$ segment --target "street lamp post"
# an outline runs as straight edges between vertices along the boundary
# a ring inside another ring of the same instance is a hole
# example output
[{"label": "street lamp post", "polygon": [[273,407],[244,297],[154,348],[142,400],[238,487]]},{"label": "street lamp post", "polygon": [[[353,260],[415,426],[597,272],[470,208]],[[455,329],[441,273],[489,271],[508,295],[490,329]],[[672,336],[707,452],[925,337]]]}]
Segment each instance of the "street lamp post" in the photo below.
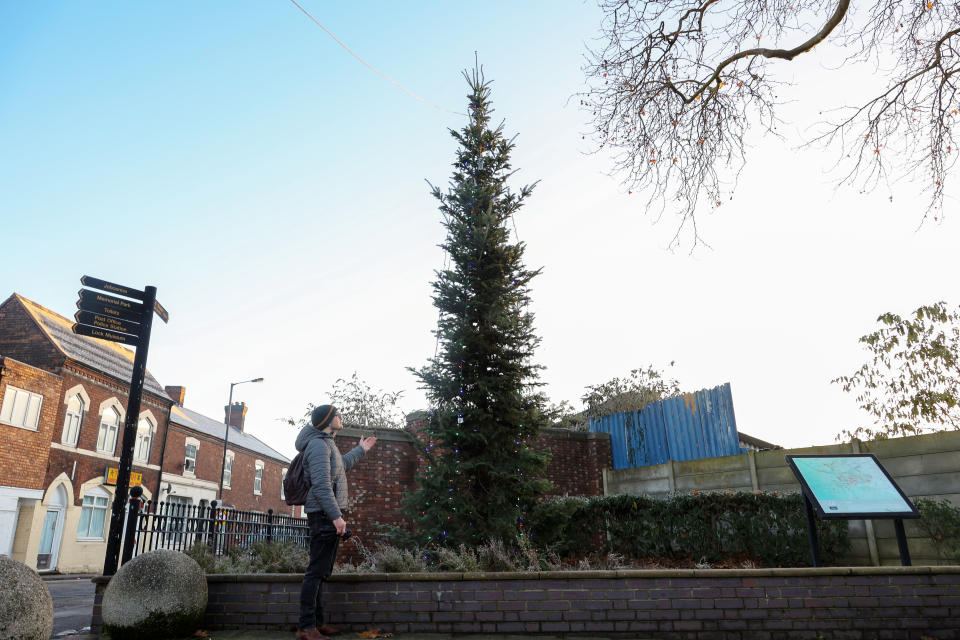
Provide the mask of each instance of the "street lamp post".
[{"label": "street lamp post", "polygon": [[225,421],[225,431],[222,463],[221,468],[221,477],[219,485],[219,494],[218,499],[222,504],[223,494],[223,488],[225,468],[230,422],[232,418],[232,398],[233,388],[237,385],[250,382],[257,383],[264,381],[262,377],[254,379],[230,383],[230,387],[227,414]]}]

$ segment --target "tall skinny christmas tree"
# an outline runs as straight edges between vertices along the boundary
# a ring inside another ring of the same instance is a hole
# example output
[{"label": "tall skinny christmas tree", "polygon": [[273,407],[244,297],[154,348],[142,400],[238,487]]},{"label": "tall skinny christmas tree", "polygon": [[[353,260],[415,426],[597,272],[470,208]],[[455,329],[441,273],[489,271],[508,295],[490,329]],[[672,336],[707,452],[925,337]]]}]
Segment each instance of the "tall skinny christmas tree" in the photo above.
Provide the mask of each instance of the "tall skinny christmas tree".
[{"label": "tall skinny christmas tree", "polygon": [[533,331],[533,315],[528,311],[529,283],[540,272],[523,267],[524,243],[511,241],[508,225],[535,185],[523,186],[517,195],[505,184],[511,175],[510,155],[514,143],[503,136],[503,125],[491,129],[490,86],[478,68],[463,74],[469,85],[469,123],[459,131],[450,131],[459,144],[448,192],[433,187],[433,195],[438,199],[447,234],[443,245],[450,263],[437,273],[433,285],[435,306],[439,309],[438,352],[427,366],[416,371],[432,408],[422,443],[427,462],[418,479],[418,489],[407,496],[405,505],[423,543],[448,546],[457,544],[478,545],[498,538],[509,545],[525,534],[525,515],[550,484],[543,478],[548,456],[532,447],[545,420],[542,411],[545,399],[537,392],[539,367],[531,361],[539,339]]}]

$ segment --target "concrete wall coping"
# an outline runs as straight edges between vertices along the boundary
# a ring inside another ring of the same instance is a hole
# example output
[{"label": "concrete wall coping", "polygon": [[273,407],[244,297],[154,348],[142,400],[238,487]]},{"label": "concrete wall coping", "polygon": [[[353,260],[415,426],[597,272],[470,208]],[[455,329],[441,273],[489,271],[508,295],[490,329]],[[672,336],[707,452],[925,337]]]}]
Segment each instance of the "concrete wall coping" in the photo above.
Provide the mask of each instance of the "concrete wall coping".
[{"label": "concrete wall coping", "polygon": [[[539,572],[465,572],[411,573],[341,573],[331,575],[327,580],[331,582],[351,583],[368,582],[438,582],[461,581],[554,580],[598,579],[699,578],[782,577],[863,576],[886,575],[960,575],[960,566],[954,565],[939,566],[826,567],[820,567],[744,569],[688,569],[642,570],[561,571]],[[276,583],[301,582],[304,574],[207,574],[207,582],[230,583],[251,582]],[[109,583],[109,576],[97,576],[91,579],[96,585]]]},{"label": "concrete wall coping", "polygon": [[394,429],[379,427],[369,427],[354,425],[344,425],[344,428],[339,432],[338,437],[351,437],[355,438],[376,436],[378,440],[387,441],[397,441],[410,442],[411,436],[402,429]]}]

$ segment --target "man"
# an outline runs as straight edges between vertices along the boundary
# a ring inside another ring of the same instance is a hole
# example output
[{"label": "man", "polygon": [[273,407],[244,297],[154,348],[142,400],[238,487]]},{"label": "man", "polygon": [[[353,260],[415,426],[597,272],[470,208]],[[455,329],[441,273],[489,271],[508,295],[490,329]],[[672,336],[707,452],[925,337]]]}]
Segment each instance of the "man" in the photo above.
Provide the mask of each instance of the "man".
[{"label": "man", "polygon": [[306,498],[304,509],[307,514],[310,534],[310,559],[301,589],[299,622],[296,640],[329,640],[328,636],[339,633],[339,629],[323,623],[321,600],[323,580],[331,574],[340,539],[348,529],[342,514],[348,503],[346,472],[376,444],[376,437],[361,438],[358,445],[342,457],[333,439],[343,427],[339,411],[332,405],[320,405],[311,412],[311,424],[302,429],[296,440],[296,449],[304,453],[304,472],[312,484]]}]

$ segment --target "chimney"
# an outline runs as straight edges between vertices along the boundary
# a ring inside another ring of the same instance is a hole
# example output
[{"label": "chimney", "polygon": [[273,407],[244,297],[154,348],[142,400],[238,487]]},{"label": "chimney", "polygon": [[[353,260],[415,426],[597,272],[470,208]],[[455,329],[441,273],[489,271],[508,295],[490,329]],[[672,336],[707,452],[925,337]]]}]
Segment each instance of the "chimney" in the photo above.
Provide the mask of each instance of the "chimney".
[{"label": "chimney", "polygon": [[232,410],[231,412],[229,404],[224,407],[225,413],[225,423],[238,428],[242,433],[244,424],[245,416],[247,408],[244,402],[234,402]]},{"label": "chimney", "polygon": [[185,387],[181,386],[165,386],[165,391],[170,398],[180,406],[184,406],[185,391]]}]

